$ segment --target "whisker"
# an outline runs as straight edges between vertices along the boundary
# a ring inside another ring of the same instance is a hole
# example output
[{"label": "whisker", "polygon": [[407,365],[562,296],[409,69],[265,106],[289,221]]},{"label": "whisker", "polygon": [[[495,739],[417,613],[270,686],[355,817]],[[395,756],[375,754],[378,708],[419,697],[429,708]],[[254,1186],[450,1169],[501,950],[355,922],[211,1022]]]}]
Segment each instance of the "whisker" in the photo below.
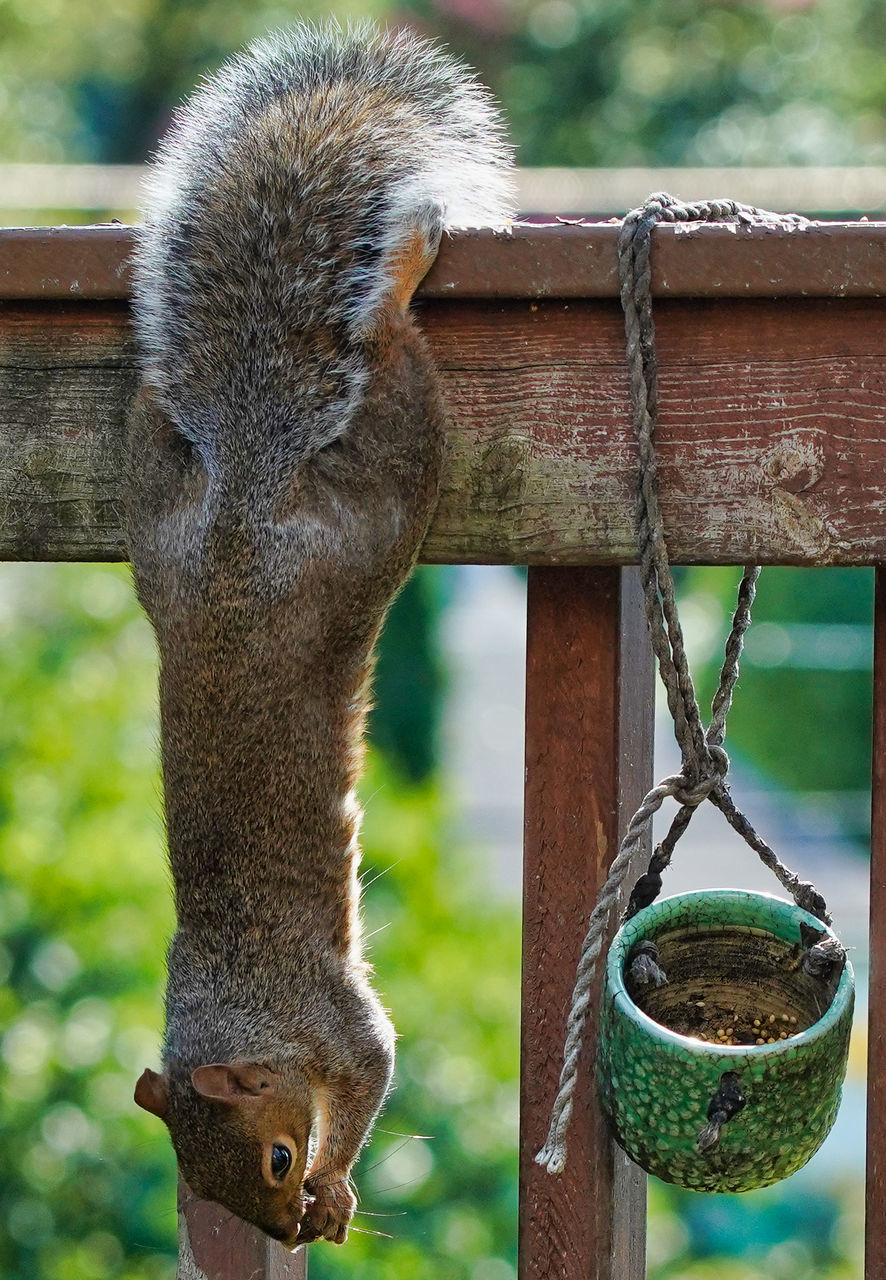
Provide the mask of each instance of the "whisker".
[{"label": "whisker", "polygon": [[367,935],[365,935],[363,940],[365,942],[390,927],[392,922],[389,921]]},{"label": "whisker", "polygon": [[[305,1178],[305,1188],[308,1195],[313,1194],[307,1186],[307,1184],[312,1182],[316,1183],[319,1180],[321,1187],[325,1177],[331,1170],[329,1166],[310,1169]],[[352,1177],[348,1175],[347,1182],[347,1186],[359,1201],[359,1191]],[[334,1179],[334,1181],[339,1181],[339,1179]]]},{"label": "whisker", "polygon": [[377,795],[387,789],[387,783],[384,782],[379,784],[375,791],[365,800],[361,802],[365,809]]},{"label": "whisker", "polygon": [[408,1142],[412,1140],[412,1135],[404,1135],[405,1140],[386,1153],[381,1158],[366,1166],[361,1167],[360,1173],[364,1174],[373,1169],[383,1164],[404,1148]]},{"label": "whisker", "polygon": [[378,1188],[375,1193],[382,1195],[422,1182],[422,1178],[417,1177],[393,1186],[386,1188]]},{"label": "whisker", "polygon": [[410,1134],[396,1131],[392,1131],[378,1127],[376,1127],[375,1132],[407,1139],[428,1140],[434,1140],[435,1135],[426,1135],[414,1133]]},{"label": "whisker", "polygon": [[352,1222],[349,1226],[349,1231],[353,1231],[361,1234],[365,1234],[389,1239],[393,1239],[394,1237],[388,1233],[356,1226]]},{"label": "whisker", "polygon": [[378,872],[369,880],[364,880],[361,876],[361,887],[364,891],[373,885],[374,883],[399,865],[402,859],[398,859],[396,862]]}]

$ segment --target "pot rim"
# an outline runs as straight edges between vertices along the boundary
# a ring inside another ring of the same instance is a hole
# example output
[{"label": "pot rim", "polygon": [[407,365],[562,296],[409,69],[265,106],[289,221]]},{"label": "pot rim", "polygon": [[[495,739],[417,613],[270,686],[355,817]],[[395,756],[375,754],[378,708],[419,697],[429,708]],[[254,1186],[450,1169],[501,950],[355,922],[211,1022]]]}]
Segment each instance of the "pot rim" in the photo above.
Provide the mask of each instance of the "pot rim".
[{"label": "pot rim", "polygon": [[720,1045],[678,1033],[651,1018],[629,996],[623,976],[624,961],[632,946],[644,936],[655,937],[655,931],[650,927],[666,904],[678,904],[684,909],[700,899],[717,900],[725,904],[757,898],[768,904],[776,904],[781,915],[794,921],[806,923],[836,939],[835,932],[816,917],[789,901],[772,894],[734,889],[693,890],[657,900],[620,926],[609,949],[606,962],[604,999],[610,999],[623,1014],[638,1024],[650,1038],[668,1049],[695,1054],[706,1059],[719,1058],[733,1064],[742,1059],[760,1061],[791,1053],[828,1035],[852,1006],[854,998],[854,973],[848,957],[830,1005],[821,1017],[806,1030],[770,1045]]}]

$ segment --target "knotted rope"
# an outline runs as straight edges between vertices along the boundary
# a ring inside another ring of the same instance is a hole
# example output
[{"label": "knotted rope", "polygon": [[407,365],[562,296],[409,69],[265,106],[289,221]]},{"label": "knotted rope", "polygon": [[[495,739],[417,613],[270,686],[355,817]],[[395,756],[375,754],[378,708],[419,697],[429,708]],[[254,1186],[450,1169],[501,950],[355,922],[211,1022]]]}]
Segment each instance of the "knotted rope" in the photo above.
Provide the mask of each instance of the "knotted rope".
[{"label": "knotted rope", "polygon": [[590,918],[581,953],[567,1024],[563,1065],[546,1143],[535,1159],[551,1173],[562,1173],[566,1159],[566,1140],[594,974],[610,913],[651,820],[666,798],[675,797],[681,807],[631,894],[626,916],[653,902],[661,887],[661,875],[697,807],[706,799],[716,806],[802,908],[830,924],[824,900],[811,883],[801,881],[779,859],[735,805],[725,781],[730,762],[722,744],[760,569],[749,565],[743,573],[710,722],[704,730],[686,653],[660,514],[654,433],[658,414],[658,368],[652,310],[650,257],[653,229],[659,222],[802,223],[794,214],[785,217],[726,200],[684,204],[661,192],[625,217],[619,237],[618,259],[634,426],[639,446],[638,543],[647,623],[682,759],[681,771],[660,781],[645,797],[630,822]]},{"label": "knotted rope", "polygon": [[717,1090],[707,1108],[706,1123],[699,1132],[696,1139],[696,1144],[703,1153],[713,1151],[719,1144],[724,1126],[744,1108],[747,1100],[741,1088],[740,1076],[736,1072],[728,1071],[722,1075]]}]

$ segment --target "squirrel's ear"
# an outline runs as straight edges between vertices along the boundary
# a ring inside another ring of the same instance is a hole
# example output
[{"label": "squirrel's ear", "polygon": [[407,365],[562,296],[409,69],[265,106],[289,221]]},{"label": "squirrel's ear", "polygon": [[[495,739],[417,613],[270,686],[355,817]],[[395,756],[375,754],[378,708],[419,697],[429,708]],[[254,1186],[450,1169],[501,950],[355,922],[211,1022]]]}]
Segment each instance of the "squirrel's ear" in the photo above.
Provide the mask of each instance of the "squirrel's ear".
[{"label": "squirrel's ear", "polygon": [[191,1081],[196,1091],[205,1098],[217,1101],[234,1103],[244,1099],[257,1097],[274,1092],[277,1084],[276,1074],[260,1064],[233,1063],[229,1064],[209,1064],[198,1067],[191,1073]]},{"label": "squirrel's ear", "polygon": [[444,227],[443,212],[439,205],[431,201],[409,209],[404,218],[401,229],[383,253],[381,265],[385,281],[384,291],[381,295],[368,298],[366,304],[366,314],[356,317],[362,337],[370,338],[384,324],[384,317],[392,311],[405,312],[418,286],[432,265],[437,255]]},{"label": "squirrel's ear", "polygon": [[164,1076],[148,1068],[142,1074],[135,1087],[134,1100],[142,1108],[160,1118],[165,1120],[168,1109],[168,1085]]}]

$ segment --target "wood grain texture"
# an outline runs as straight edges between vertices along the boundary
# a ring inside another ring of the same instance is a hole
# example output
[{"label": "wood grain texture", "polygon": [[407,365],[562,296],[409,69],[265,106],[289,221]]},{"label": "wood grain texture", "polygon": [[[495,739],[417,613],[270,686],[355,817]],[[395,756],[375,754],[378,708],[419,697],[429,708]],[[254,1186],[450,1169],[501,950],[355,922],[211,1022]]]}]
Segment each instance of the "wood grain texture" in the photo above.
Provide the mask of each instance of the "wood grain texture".
[{"label": "wood grain texture", "polygon": [[[554,1178],[533,1162],[544,1139],[561,1066],[565,1022],[587,920],[627,822],[651,781],[653,677],[640,596],[634,570],[538,568],[530,570],[528,616],[521,1095],[519,1280],[640,1280],[645,1273],[645,1179],[608,1137],[595,1097],[595,1020],[587,1028],[583,1066],[576,1094],[566,1171]],[[638,860],[637,874],[645,867],[648,850]]]},{"label": "wood grain texture", "polygon": [[123,558],[119,497],[126,412],[137,387],[137,372],[126,307],[121,304],[61,305],[29,308],[9,306],[0,310],[0,558],[27,560],[114,560]]},{"label": "wood grain texture", "polygon": [[[656,308],[661,374],[660,454],[663,513],[673,560],[698,563],[871,564],[886,560],[886,305],[878,299],[661,301]],[[419,312],[440,367],[451,418],[441,503],[422,553],[428,563],[624,564],[634,562],[633,500],[635,469],[620,309],[613,300],[433,302]],[[118,516],[120,460],[126,409],[137,379],[125,303],[9,304],[0,308],[0,559],[118,559],[124,554]]]},{"label": "wood grain texture", "polygon": [[886,979],[886,782],[886,569],[880,568],[876,574],[873,704],[871,874],[870,891],[870,947],[868,1031],[867,1122],[867,1161],[865,1279],[886,1280],[886,1001],[882,998]]},{"label": "wood grain texture", "polygon": [[198,1199],[181,1180],[178,1189],[179,1240],[180,1249],[176,1280],[307,1280],[306,1248],[291,1253],[256,1229],[234,1217],[219,1205]]}]

